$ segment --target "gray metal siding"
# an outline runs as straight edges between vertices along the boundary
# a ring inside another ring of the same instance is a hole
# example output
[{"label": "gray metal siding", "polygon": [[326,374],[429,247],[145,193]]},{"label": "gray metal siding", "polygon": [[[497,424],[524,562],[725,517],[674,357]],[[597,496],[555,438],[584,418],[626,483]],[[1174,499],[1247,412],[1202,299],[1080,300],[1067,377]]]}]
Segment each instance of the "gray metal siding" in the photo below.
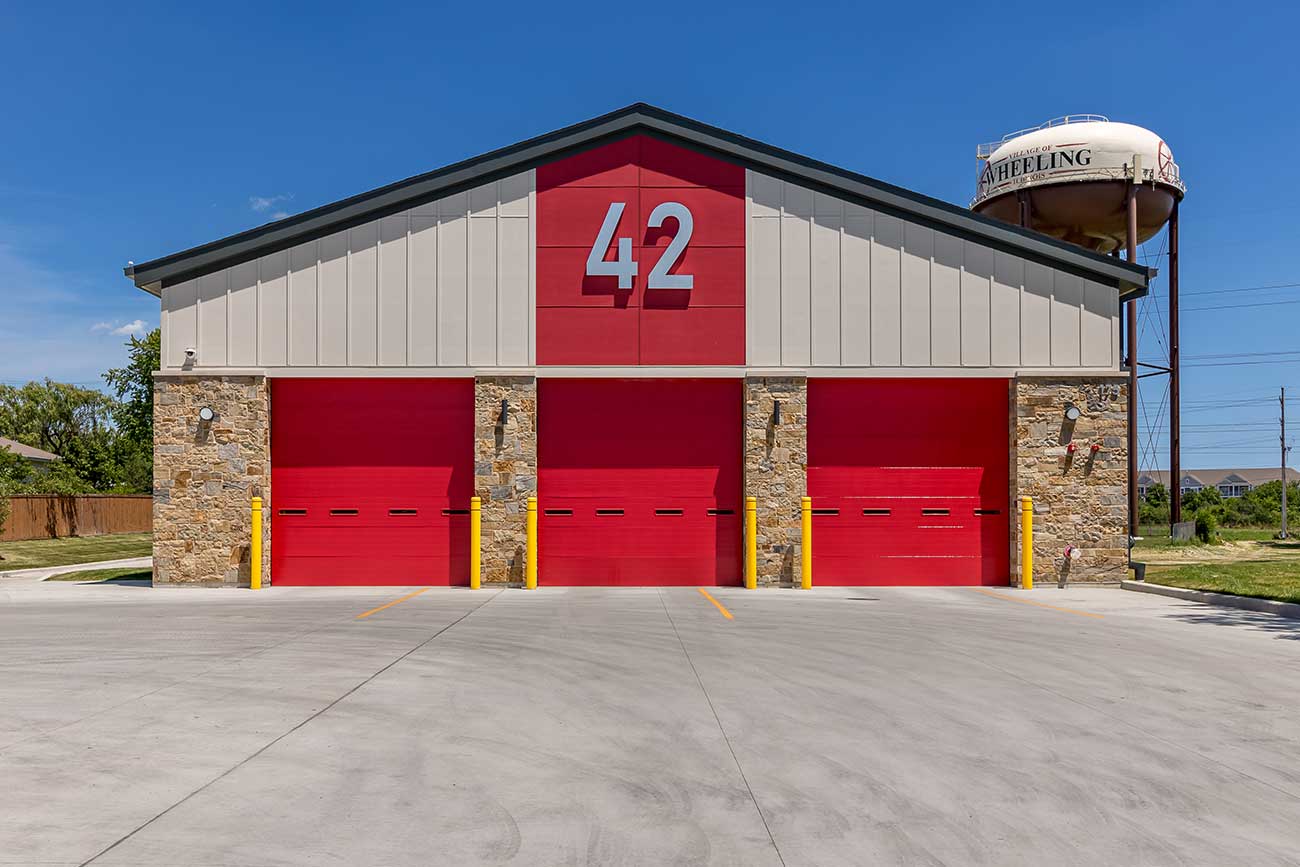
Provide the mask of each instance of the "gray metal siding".
[{"label": "gray metal siding", "polygon": [[452,196],[165,288],[162,295],[163,369],[182,368],[187,347],[196,349],[195,368],[242,367],[518,367],[533,364],[533,229],[534,174],[529,171]]},{"label": "gray metal siding", "polygon": [[747,300],[747,362],[752,367],[1008,368],[1119,369],[1117,289],[921,225],[752,171],[747,178],[750,243]]}]

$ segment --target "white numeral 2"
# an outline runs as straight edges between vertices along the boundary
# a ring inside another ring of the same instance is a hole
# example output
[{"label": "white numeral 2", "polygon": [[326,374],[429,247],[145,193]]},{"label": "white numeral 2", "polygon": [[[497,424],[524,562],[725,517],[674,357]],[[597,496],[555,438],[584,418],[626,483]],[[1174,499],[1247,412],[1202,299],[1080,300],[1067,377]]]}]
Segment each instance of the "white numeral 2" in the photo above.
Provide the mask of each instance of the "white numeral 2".
[{"label": "white numeral 2", "polygon": [[667,217],[673,217],[677,219],[679,226],[677,233],[648,275],[647,287],[651,289],[693,289],[693,274],[668,274],[669,270],[683,254],[693,232],[693,217],[686,205],[676,202],[664,202],[654,208],[647,221],[649,228],[659,228]]},{"label": "white numeral 2", "polygon": [[[659,228],[669,216],[678,220],[678,231],[648,275],[647,289],[693,289],[693,274],[670,274],[669,270],[675,265],[684,252],[693,232],[693,216],[686,206],[677,202],[663,202],[653,210],[647,221],[649,228]],[[619,237],[617,256],[613,261],[606,261],[604,256],[614,238],[614,234],[626,206],[624,202],[612,202],[608,209],[586,261],[586,275],[591,276],[617,276],[619,289],[632,289],[632,276],[638,275],[638,263],[631,257],[632,238]]]}]

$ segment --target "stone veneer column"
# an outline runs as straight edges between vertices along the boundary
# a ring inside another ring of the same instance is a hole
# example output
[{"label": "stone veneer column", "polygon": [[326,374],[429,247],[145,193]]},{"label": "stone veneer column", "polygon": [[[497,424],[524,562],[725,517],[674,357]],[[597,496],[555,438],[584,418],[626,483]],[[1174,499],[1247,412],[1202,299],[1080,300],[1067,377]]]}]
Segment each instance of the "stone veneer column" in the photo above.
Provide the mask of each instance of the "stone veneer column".
[{"label": "stone veneer column", "polygon": [[[520,583],[524,580],[527,499],[537,493],[537,393],[536,378],[529,376],[476,377],[475,384],[475,493],[482,500],[482,581],[486,583]],[[506,414],[502,417],[502,400],[507,400]]]},{"label": "stone veneer column", "polygon": [[[1124,373],[1089,378],[1019,377],[1015,382],[1013,430],[1012,511],[1013,563],[1017,564],[1015,580],[1019,580],[1019,497],[1029,495],[1034,501],[1034,576],[1036,583],[1115,582],[1127,577],[1127,378]],[[1068,544],[1082,549],[1081,559],[1067,563],[1063,551]],[[1072,424],[1065,419],[1065,408],[1071,402],[1081,410],[1081,417]],[[1071,457],[1066,448],[1072,440],[1078,448]],[[1094,456],[1089,447],[1095,442],[1103,447]]]},{"label": "stone veneer column", "polygon": [[[154,584],[247,586],[250,576],[251,496],[264,498],[263,581],[270,582],[270,435],[268,382],[261,376],[186,376],[156,378],[154,388],[154,476],[153,531]],[[201,422],[198,411],[206,405],[216,414],[212,422]]]},{"label": "stone veneer column", "polygon": [[[744,494],[757,497],[757,584],[770,586],[792,583],[797,580],[801,531],[801,500],[806,490],[807,440],[807,380],[803,377],[752,377],[745,380],[744,453]],[[774,423],[774,404],[780,401],[780,423]]]}]

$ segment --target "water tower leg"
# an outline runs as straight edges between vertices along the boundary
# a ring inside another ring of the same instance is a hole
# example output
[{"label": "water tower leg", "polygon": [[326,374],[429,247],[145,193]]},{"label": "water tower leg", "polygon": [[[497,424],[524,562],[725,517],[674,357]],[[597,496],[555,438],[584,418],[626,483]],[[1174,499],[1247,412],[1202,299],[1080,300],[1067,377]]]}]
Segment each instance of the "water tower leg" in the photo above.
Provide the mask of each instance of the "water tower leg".
[{"label": "water tower leg", "polygon": [[1180,412],[1179,271],[1179,202],[1175,200],[1168,227],[1169,265],[1169,324],[1170,408],[1169,424],[1170,474],[1171,492],[1170,506],[1171,532],[1172,537],[1172,524],[1182,521],[1180,486],[1181,472]]},{"label": "water tower leg", "polygon": [[[1139,511],[1137,485],[1138,465],[1138,335],[1137,301],[1133,299],[1127,303],[1127,333],[1129,376],[1128,411],[1128,478],[1129,534],[1137,537]],[[1137,192],[1135,182],[1129,182],[1127,200],[1127,258],[1130,263],[1136,263],[1137,245]]]}]

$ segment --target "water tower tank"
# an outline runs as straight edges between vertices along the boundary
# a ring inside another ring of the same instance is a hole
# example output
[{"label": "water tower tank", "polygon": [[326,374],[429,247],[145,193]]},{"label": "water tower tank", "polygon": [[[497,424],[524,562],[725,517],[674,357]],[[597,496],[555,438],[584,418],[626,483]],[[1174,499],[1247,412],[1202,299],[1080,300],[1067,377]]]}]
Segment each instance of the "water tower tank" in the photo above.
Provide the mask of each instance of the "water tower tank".
[{"label": "water tower tank", "polygon": [[1126,245],[1126,192],[1135,165],[1140,173],[1138,197],[1138,243],[1151,238],[1167,221],[1175,204],[1186,192],[1169,146],[1153,132],[1135,125],[1113,122],[1100,115],[1070,115],[1004,137],[1000,142],[980,146],[976,154],[982,162],[977,192],[971,206],[975,212],[1014,224],[1021,224],[1021,193],[1028,201],[1028,228],[1105,254]]}]

